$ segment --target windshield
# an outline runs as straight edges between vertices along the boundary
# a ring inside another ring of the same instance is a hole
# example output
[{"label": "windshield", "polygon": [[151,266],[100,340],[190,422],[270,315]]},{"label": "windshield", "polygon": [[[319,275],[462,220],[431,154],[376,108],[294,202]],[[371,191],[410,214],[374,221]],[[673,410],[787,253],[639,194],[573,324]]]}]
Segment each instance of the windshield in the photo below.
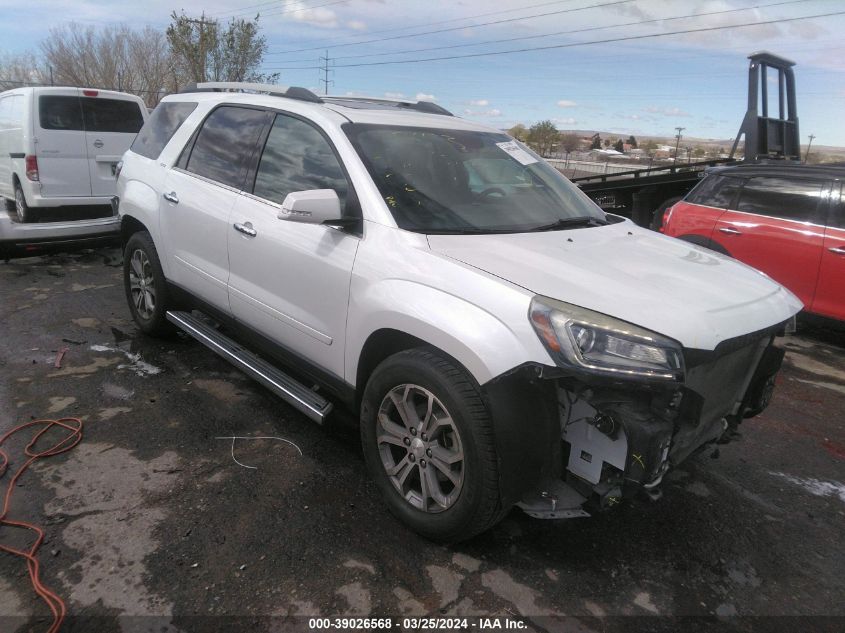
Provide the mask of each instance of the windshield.
[{"label": "windshield", "polygon": [[426,233],[518,232],[572,228],[582,219],[582,226],[607,223],[606,216],[588,197],[530,150],[504,134],[457,130],[378,125],[346,124],[344,128],[398,224],[403,229]]}]

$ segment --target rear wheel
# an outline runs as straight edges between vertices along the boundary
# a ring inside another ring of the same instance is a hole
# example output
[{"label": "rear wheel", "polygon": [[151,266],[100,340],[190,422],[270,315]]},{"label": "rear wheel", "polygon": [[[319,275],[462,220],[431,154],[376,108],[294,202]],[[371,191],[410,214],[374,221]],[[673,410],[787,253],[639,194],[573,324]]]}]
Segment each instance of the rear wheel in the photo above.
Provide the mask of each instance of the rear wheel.
[{"label": "rear wheel", "polygon": [[401,352],[388,358],[378,366],[367,383],[361,408],[361,436],[367,466],[391,512],[417,533],[434,540],[452,542],[467,539],[493,526],[504,514],[498,489],[498,470],[490,417],[476,385],[470,376],[450,360],[432,350],[421,348]]},{"label": "rear wheel", "polygon": [[32,221],[33,215],[31,210],[26,201],[24,193],[19,182],[15,182],[14,185],[15,205],[15,209],[19,222],[24,223]]},{"label": "rear wheel", "polygon": [[166,312],[168,308],[168,296],[166,282],[152,238],[148,232],[144,231],[133,234],[125,246],[123,267],[125,292],[134,321],[143,332],[155,336],[159,336],[171,333],[175,328],[166,320]]}]

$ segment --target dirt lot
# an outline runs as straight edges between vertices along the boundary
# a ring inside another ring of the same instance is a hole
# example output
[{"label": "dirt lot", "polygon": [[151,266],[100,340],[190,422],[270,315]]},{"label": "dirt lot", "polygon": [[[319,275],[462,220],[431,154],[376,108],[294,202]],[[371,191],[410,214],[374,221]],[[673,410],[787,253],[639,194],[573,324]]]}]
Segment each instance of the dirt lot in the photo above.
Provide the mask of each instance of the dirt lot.
[{"label": "dirt lot", "polygon": [[[632,503],[600,516],[563,522],[536,521],[515,510],[496,529],[458,547],[438,547],[409,533],[386,512],[365,474],[355,426],[343,420],[330,428],[317,427],[197,344],[183,339],[159,341],[142,338],[129,319],[122,294],[120,256],[115,248],[0,263],[0,430],[37,417],[79,416],[85,421],[84,440],[70,452],[36,464],[15,489],[11,516],[45,525],[47,540],[40,553],[45,583],[65,599],[70,613],[66,631],[270,631],[309,627],[298,615],[400,617],[406,614],[520,615],[536,631],[688,630],[716,624],[729,630],[840,631],[845,627],[845,352],[845,336],[817,329],[789,339],[787,359],[773,403],[765,414],[742,425],[743,441],[701,455],[669,475],[661,501]],[[49,611],[31,589],[23,561],[3,554],[0,564],[0,631],[45,631],[50,624]],[[239,441],[232,454],[231,436],[279,436],[300,448],[277,440]],[[2,527],[0,543],[23,545],[19,531]],[[9,445],[13,468],[21,463],[22,441]],[[57,351],[68,347],[60,369],[53,367]]]}]

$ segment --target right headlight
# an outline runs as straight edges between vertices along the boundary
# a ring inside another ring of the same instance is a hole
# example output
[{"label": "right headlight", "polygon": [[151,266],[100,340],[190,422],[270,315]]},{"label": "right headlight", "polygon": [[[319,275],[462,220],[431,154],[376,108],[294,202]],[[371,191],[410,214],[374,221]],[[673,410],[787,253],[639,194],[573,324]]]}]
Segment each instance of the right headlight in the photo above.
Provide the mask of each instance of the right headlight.
[{"label": "right headlight", "polygon": [[538,295],[531,302],[529,317],[536,332],[550,354],[559,366],[576,368],[600,375],[632,378],[638,377],[662,380],[682,381],[684,374],[683,357],[680,343],[661,335],[620,320],[570,304]]}]

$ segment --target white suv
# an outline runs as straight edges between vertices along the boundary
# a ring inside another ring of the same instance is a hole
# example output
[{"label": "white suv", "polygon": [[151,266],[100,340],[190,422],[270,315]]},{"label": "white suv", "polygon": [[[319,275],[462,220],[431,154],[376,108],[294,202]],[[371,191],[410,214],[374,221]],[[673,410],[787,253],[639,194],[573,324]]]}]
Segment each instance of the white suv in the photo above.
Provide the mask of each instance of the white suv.
[{"label": "white suv", "polygon": [[365,462],[391,510],[418,533],[444,542],[463,539],[489,528],[515,504],[537,518],[579,517],[642,491],[655,495],[665,471],[708,444],[730,438],[743,418],[759,413],[767,404],[784,354],[772,343],[803,306],[792,294],[757,271],[711,251],[648,231],[604,212],[538,156],[503,133],[453,116],[435,104],[343,97],[318,97],[305,89],[243,84],[205,84],[163,100],[127,155],[117,184],[125,247],[125,288],[133,318],[145,333],[160,334],[177,325],[319,422],[339,403],[359,413]]}]

